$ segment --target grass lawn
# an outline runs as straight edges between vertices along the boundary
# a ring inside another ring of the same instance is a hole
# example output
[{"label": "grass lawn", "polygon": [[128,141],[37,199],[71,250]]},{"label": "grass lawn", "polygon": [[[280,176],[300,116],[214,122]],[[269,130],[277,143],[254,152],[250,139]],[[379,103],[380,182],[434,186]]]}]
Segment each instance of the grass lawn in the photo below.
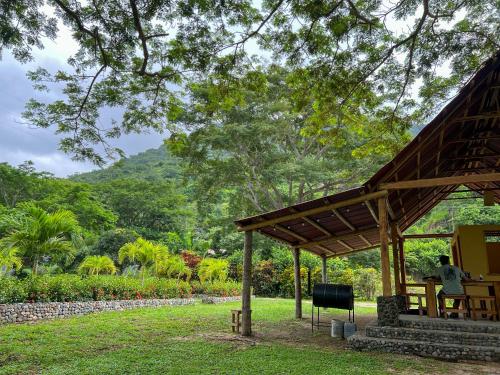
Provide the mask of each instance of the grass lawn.
[{"label": "grass lawn", "polygon": [[[247,339],[230,333],[230,309],[239,307],[239,303],[137,309],[124,312],[108,312],[73,318],[26,324],[0,326],[0,374],[226,374],[384,374],[389,373],[414,374],[465,373],[486,374],[496,373],[500,368],[496,365],[465,363],[447,363],[423,358],[376,353],[359,353],[347,349],[344,341],[330,338],[326,328],[311,335],[309,316],[311,303],[304,301],[304,319],[300,321],[293,320],[294,304],[292,300],[258,298],[252,302],[255,337]],[[356,310],[358,324],[362,325],[374,317],[375,307],[364,305]],[[334,312],[330,316],[324,315],[325,319],[334,316],[346,316],[346,312]]]}]

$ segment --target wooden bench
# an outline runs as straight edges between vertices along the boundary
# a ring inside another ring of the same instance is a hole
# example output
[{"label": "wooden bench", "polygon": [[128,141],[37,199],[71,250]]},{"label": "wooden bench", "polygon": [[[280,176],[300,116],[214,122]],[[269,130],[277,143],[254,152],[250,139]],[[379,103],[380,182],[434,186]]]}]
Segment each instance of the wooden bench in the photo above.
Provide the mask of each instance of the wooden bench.
[{"label": "wooden bench", "polygon": [[471,314],[473,320],[477,320],[477,315],[479,312],[480,316],[486,316],[487,319],[491,319],[495,321],[498,319],[498,312],[496,304],[496,296],[479,296],[469,296]]},{"label": "wooden bench", "polygon": [[[408,310],[412,305],[417,305],[418,307],[419,315],[422,316],[424,315],[424,309],[422,301],[425,296],[426,298],[425,294],[411,293],[406,293],[406,301]],[[415,297],[417,298],[417,302],[411,302],[410,296],[411,297]]]},{"label": "wooden bench", "polygon": [[240,319],[242,312],[241,310],[231,310],[232,318],[231,324],[233,333],[240,333],[241,321]]},{"label": "wooden bench", "polygon": [[[468,306],[467,295],[460,295],[442,294],[441,298],[443,302],[443,314],[445,319],[448,319],[448,313],[453,313],[462,314],[465,321],[469,312]],[[446,301],[451,299],[455,301],[458,300],[459,302],[458,308],[450,308],[446,306]]]}]

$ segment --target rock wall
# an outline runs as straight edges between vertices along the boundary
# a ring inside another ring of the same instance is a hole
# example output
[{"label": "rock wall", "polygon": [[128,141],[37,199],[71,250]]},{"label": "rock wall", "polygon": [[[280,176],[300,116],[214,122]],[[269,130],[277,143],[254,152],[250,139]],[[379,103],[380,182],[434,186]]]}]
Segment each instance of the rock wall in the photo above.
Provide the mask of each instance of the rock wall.
[{"label": "rock wall", "polygon": [[404,312],[406,305],[404,298],[404,296],[392,296],[388,297],[379,296],[377,299],[377,306],[378,326],[391,326],[395,327],[399,326],[399,314]]},{"label": "rock wall", "polygon": [[241,301],[241,296],[218,297],[215,296],[204,296],[200,299],[202,299],[202,303],[208,304],[212,304],[228,302]]},{"label": "rock wall", "polygon": [[7,304],[0,304],[0,324],[11,323],[31,322],[46,319],[60,318],[78,315],[84,315],[96,312],[105,311],[120,311],[143,307],[156,307],[194,304],[195,300],[192,298],[179,298],[177,299],[160,299],[138,300],[100,301],[72,302],[27,303]]}]

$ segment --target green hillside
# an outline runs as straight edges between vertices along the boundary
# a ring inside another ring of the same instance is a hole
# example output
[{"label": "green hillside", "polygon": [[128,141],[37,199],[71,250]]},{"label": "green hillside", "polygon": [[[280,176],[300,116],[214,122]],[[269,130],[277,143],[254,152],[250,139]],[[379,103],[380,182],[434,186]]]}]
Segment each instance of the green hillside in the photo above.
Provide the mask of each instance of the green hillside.
[{"label": "green hillside", "polygon": [[156,149],[149,149],[136,155],[121,159],[121,160],[106,168],[85,173],[78,174],[68,177],[74,181],[92,183],[108,182],[113,180],[130,178],[154,181],[165,180],[169,181],[181,178],[181,174],[180,159],[171,155],[167,148],[163,145]]}]

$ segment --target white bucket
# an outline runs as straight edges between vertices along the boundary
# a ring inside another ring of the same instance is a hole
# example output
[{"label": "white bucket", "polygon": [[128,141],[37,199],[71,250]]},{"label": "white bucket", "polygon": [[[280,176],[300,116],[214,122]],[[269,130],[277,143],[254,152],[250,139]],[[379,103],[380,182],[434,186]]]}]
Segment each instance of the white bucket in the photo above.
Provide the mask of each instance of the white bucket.
[{"label": "white bucket", "polygon": [[331,337],[338,338],[343,338],[344,336],[344,322],[340,320],[336,319],[333,319],[331,322]]}]

